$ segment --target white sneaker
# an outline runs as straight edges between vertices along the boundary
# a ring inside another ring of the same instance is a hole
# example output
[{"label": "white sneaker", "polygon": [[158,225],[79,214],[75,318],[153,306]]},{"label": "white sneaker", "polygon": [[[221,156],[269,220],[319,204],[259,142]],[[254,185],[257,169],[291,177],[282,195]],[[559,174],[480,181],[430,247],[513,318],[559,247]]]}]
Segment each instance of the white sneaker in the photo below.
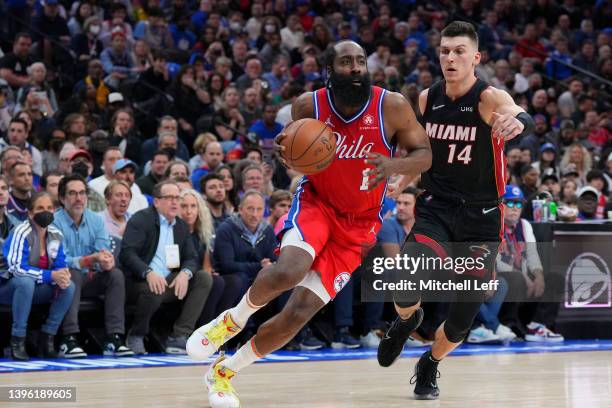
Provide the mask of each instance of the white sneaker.
[{"label": "white sneaker", "polygon": [[240,408],[240,402],[237,394],[231,382],[236,373],[225,367],[221,364],[225,357],[222,353],[210,367],[205,376],[205,382],[208,389],[208,397],[211,408]]},{"label": "white sneaker", "polygon": [[233,322],[229,311],[225,311],[212,321],[194,331],[187,341],[186,348],[187,354],[194,360],[201,361],[205,360],[211,356],[225,343],[240,332],[241,328]]},{"label": "white sneaker", "polygon": [[495,333],[497,335],[503,340],[512,340],[516,338],[517,337],[515,333],[507,326],[504,325],[500,323]]},{"label": "white sneaker", "polygon": [[378,348],[378,347],[380,343],[381,339],[377,334],[376,330],[371,330],[367,335],[363,336],[360,337],[360,341],[362,346],[365,348]]},{"label": "white sneaker", "polygon": [[483,326],[478,327],[478,328],[471,330],[468,336],[467,341],[469,343],[477,344],[482,343],[493,342],[497,342],[501,340],[501,337],[493,332],[493,331]]},{"label": "white sneaker", "polygon": [[564,337],[560,334],[554,333],[544,325],[540,323],[535,322],[531,322],[527,327],[527,333],[525,336],[525,341],[536,342],[564,342]]}]

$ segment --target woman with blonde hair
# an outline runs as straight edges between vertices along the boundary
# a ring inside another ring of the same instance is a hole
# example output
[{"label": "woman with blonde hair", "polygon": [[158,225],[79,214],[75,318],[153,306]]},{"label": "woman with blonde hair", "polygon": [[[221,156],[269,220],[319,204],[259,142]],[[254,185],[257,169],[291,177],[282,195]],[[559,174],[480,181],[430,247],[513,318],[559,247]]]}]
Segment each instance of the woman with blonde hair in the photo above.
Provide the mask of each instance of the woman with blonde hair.
[{"label": "woman with blonde hair", "polygon": [[205,324],[212,320],[220,311],[233,306],[239,299],[242,293],[242,283],[239,277],[233,274],[221,276],[213,270],[210,250],[213,246],[214,232],[213,220],[209,209],[199,193],[192,189],[187,189],[180,192],[180,217],[188,224],[191,238],[199,258],[198,263],[204,271],[211,274],[213,279],[213,286],[200,317],[200,323]]},{"label": "woman with blonde hair", "polygon": [[574,164],[578,173],[581,184],[585,185],[586,179],[586,175],[592,167],[592,157],[588,150],[580,143],[574,143],[565,150],[560,166],[562,171],[569,165]]}]

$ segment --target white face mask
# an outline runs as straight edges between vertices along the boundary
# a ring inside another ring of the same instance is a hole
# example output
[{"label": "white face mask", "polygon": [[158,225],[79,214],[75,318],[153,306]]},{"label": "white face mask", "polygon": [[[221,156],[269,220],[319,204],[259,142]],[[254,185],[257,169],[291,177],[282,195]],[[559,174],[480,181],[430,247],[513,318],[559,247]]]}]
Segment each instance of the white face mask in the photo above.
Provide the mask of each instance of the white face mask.
[{"label": "white face mask", "polygon": [[266,33],[274,33],[276,30],[276,26],[272,24],[268,24],[264,26]]},{"label": "white face mask", "polygon": [[99,34],[101,27],[98,25],[91,25],[89,29],[92,34],[97,35]]},{"label": "white face mask", "polygon": [[231,30],[234,31],[239,31],[241,27],[241,24],[238,22],[231,22],[230,25]]}]

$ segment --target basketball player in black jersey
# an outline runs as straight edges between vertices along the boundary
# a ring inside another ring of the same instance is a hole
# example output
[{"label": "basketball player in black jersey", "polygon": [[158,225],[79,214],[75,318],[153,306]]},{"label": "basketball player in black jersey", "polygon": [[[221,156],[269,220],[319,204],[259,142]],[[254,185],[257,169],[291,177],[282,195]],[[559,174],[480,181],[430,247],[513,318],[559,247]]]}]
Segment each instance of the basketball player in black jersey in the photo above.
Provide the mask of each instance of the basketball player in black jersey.
[{"label": "basketball player in black jersey", "polygon": [[[406,242],[416,242],[428,247],[437,254],[444,254],[445,243],[471,242],[483,245],[466,245],[465,251],[474,250],[473,257],[484,256],[486,266],[469,279],[491,280],[496,253],[502,236],[503,220],[501,197],[505,190],[505,163],[503,151],[504,141],[533,130],[533,120],[516,104],[508,93],[490,86],[475,76],[475,68],[480,60],[477,35],[472,24],[457,21],[450,23],[441,33],[440,61],[444,78],[419,95],[419,110],[422,116],[422,124],[430,139],[433,158],[432,167],[421,176],[425,192],[418,197],[415,209],[416,222]],[[436,379],[438,363],[460,344],[468,333],[485,295],[484,291],[457,292],[450,304],[447,318],[436,331],[433,345],[418,361],[413,379],[416,384],[414,393],[415,399],[438,399],[439,393]],[[417,328],[423,319],[423,311],[420,307],[421,294],[417,293],[407,300],[404,293],[401,300],[399,294],[395,295],[395,307],[399,315],[387,332],[378,348],[378,362],[386,368],[396,360],[411,332]],[[377,178],[385,175],[384,163],[377,161]],[[404,178],[394,191],[401,191],[411,181]],[[456,280],[469,278],[457,273]],[[403,251],[411,252],[406,244]],[[484,243],[494,243],[487,248]]]}]

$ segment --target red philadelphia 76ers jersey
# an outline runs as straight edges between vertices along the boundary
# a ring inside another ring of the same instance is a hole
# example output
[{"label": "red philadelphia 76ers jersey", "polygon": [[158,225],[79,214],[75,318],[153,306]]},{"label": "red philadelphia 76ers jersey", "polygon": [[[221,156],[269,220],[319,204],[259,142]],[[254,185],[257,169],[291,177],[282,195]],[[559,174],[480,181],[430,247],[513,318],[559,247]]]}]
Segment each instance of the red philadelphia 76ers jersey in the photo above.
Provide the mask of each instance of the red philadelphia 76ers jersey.
[{"label": "red philadelphia 76ers jersey", "polygon": [[334,106],[331,96],[327,88],[320,89],[313,93],[315,118],[327,124],[331,129],[336,138],[337,146],[335,159],[329,167],[320,173],[306,177],[310,186],[322,200],[341,213],[368,213],[377,210],[380,217],[380,209],[386,193],[387,183],[380,183],[373,191],[368,191],[368,178],[365,172],[373,166],[364,163],[368,152],[379,153],[388,157],[392,157],[396,148],[387,142],[384,126],[383,115],[383,100],[387,91],[379,87],[372,86],[369,101],[361,111],[349,119],[342,117]]}]

